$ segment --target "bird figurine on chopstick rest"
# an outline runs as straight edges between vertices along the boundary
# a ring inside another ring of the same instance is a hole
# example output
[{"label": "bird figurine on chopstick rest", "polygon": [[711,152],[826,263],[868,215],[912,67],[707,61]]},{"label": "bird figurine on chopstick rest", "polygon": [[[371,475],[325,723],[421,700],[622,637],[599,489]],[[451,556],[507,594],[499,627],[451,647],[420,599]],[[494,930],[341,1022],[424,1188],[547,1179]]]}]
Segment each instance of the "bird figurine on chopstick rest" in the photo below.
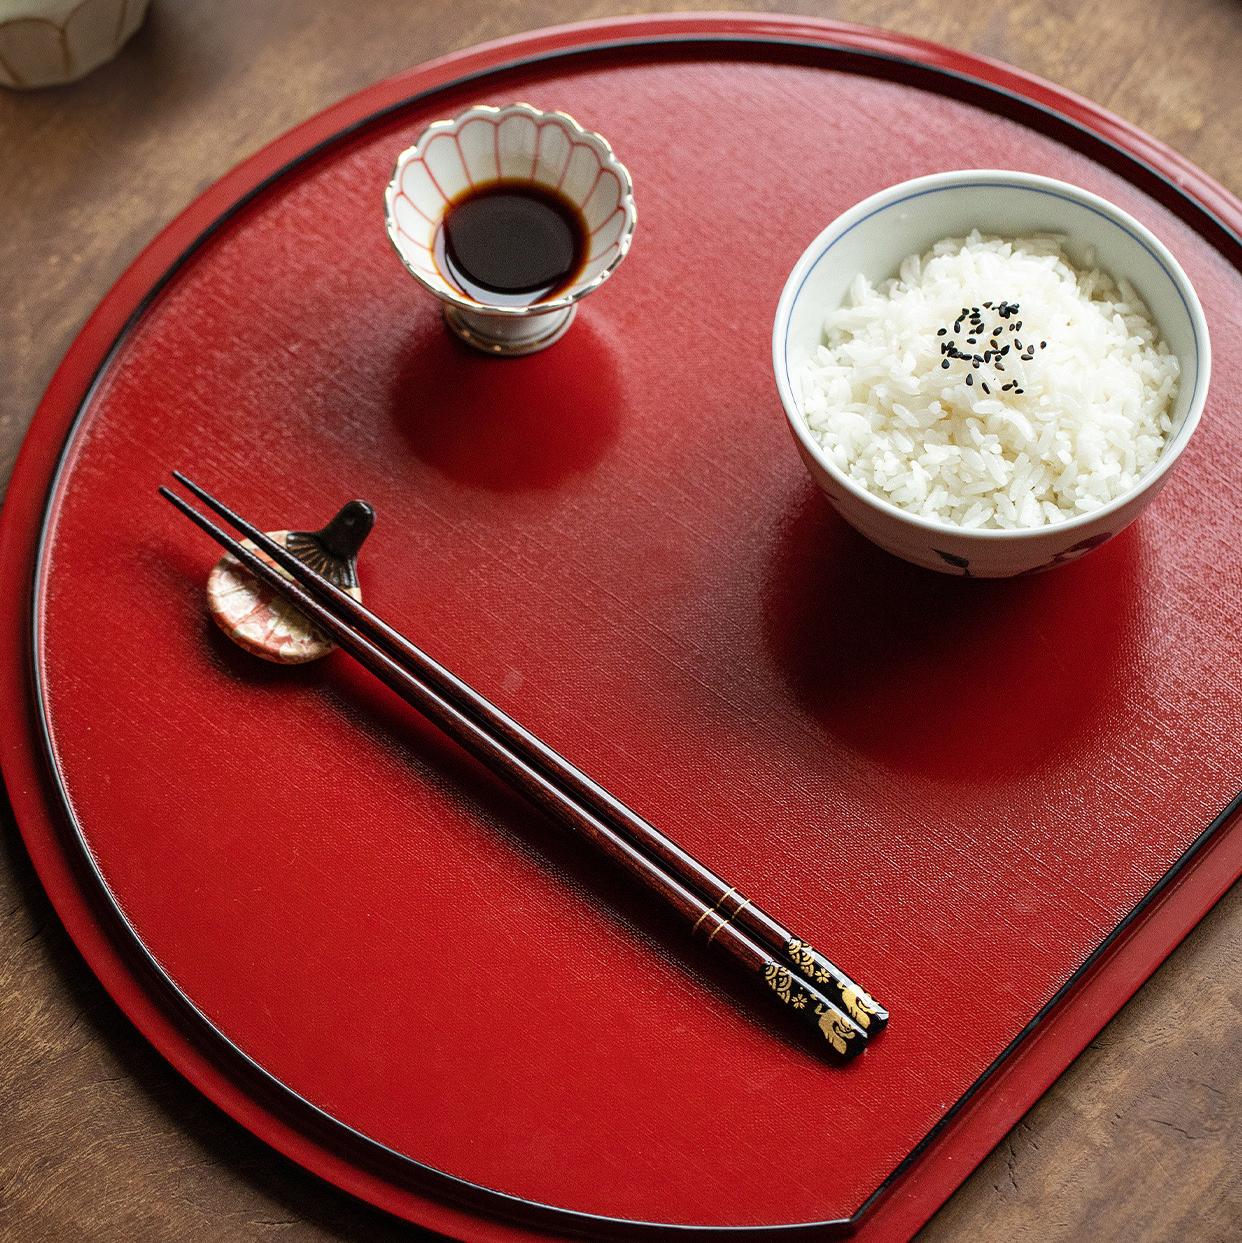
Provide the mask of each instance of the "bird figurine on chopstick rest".
[{"label": "bird figurine on chopstick rest", "polygon": [[[231,640],[250,653],[278,664],[299,664],[323,658],[336,646],[303,614],[255,578],[229,553],[213,567],[206,586],[211,617]],[[302,561],[360,602],[362,598],[357,575],[357,556],[375,521],[374,509],[365,501],[350,500],[324,528],[314,532],[278,530],[267,533]],[[244,546],[269,561],[247,539]]]}]

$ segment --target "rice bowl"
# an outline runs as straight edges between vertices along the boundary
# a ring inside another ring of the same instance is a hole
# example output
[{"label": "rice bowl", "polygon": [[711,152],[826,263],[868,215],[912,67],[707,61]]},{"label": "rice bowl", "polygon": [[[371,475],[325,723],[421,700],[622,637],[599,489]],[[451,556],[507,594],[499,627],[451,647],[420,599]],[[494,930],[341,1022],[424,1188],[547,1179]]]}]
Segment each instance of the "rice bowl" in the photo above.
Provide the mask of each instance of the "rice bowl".
[{"label": "rice bowl", "polygon": [[[969,170],[923,177],[882,190],[839,216],[807,248],[785,281],[773,327],[773,364],[782,407],[803,461],[832,506],[867,538],[900,557],[942,572],[1003,577],[1060,564],[1098,546],[1125,527],[1156,495],[1198,425],[1210,377],[1210,343],[1201,307],[1188,278],[1160,240],[1121,210],[1090,192],[1036,174]],[[1025,302],[1013,283],[1030,281]]]},{"label": "rice bowl", "polygon": [[1155,463],[1168,435],[1180,368],[1135,289],[1096,268],[1076,269],[1056,237],[1005,239],[972,234],[941,240],[924,254],[906,257],[897,276],[877,288],[862,274],[853,279],[847,304],[827,311],[823,343],[795,375],[799,408],[815,438],[840,468],[871,491],[915,513],[968,527],[1018,528],[1046,525],[1097,509],[1128,491]]}]

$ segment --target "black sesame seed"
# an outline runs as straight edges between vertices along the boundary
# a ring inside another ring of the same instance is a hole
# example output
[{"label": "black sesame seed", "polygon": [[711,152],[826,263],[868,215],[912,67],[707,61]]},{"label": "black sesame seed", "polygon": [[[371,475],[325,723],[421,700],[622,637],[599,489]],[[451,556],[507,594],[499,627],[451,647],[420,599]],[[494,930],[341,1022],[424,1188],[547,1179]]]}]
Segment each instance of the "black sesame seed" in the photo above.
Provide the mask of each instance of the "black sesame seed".
[{"label": "black sesame seed", "polygon": [[1047,341],[1045,340],[1040,342],[1040,349],[1047,349]]},{"label": "black sesame seed", "polygon": [[967,386],[973,386],[973,374],[968,373],[966,377],[966,382]]},{"label": "black sesame seed", "polygon": [[947,335],[947,328],[940,328],[937,332],[937,336],[943,336]]},{"label": "black sesame seed", "polygon": [[946,358],[941,365],[943,369],[948,369],[950,366],[950,361]]},{"label": "black sesame seed", "polygon": [[984,393],[990,395],[991,391],[986,381],[981,381],[981,387]]},{"label": "black sesame seed", "polygon": [[970,344],[977,344],[977,338],[973,336],[968,336],[966,340]]}]

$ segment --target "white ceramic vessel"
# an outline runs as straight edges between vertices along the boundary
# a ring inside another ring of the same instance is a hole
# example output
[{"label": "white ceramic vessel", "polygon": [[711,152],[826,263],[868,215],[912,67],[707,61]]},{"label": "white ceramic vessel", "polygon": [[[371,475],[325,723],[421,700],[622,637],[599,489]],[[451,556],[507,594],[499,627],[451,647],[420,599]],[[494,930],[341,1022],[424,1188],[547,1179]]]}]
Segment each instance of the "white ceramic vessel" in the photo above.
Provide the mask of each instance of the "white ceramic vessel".
[{"label": "white ceramic vessel", "polygon": [[20,90],[72,82],[112,59],[143,22],[150,0],[0,0],[0,84]]},{"label": "white ceramic vessel", "polygon": [[[518,103],[499,108],[478,104],[452,119],[434,123],[399,157],[385,193],[387,234],[409,273],[443,303],[447,324],[468,343],[494,354],[524,354],[546,347],[566,332],[580,300],[601,286],[626,256],[637,220],[630,175],[602,136],[586,130],[564,112],[541,112],[528,104]],[[572,285],[552,298],[525,306],[499,306],[476,301],[445,278],[435,259],[435,239],[449,205],[464,192],[496,181],[529,181],[561,193],[580,209],[589,233],[584,266]]]},{"label": "white ceramic vessel", "polygon": [[[964,170],[923,177],[895,185],[867,199],[837,218],[811,243],[790,273],[779,302],[773,330],[773,364],[782,405],[806,466],[837,512],[868,539],[905,560],[939,571],[985,577],[1010,576],[1060,564],[1090,551],[1127,526],[1154,498],[1191,437],[1202,413],[1210,376],[1210,345],[1204,313],[1188,277],[1166,247],[1143,225],[1101,197],[1061,181],[1024,173],[994,170]],[[1088,248],[1094,252],[1093,264],[1131,282],[1147,304],[1169,349],[1178,357],[1182,373],[1172,415],[1173,429],[1156,464],[1131,490],[1097,510],[1048,526],[1018,530],[968,529],[910,513],[881,498],[844,474],[817,443],[797,406],[792,376],[820,344],[826,313],[844,302],[850,283],[859,272],[876,284],[895,275],[901,261],[947,237],[963,236],[976,228],[986,234],[1013,237],[1049,232],[1066,235],[1065,250],[1076,263],[1085,262]]]}]

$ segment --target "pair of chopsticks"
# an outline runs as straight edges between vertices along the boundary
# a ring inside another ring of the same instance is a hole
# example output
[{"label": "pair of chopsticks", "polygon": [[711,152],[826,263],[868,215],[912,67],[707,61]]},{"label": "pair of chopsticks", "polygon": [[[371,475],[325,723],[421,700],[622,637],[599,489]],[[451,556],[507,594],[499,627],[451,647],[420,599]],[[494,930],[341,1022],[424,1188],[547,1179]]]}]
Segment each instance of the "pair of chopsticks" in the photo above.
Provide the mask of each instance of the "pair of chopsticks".
[{"label": "pair of chopsticks", "polygon": [[533,803],[588,840],[686,918],[692,930],[765,982],[772,996],[813,1025],[836,1057],[845,1061],[863,1050],[868,1038],[884,1028],[889,1015],[870,995],[823,956],[552,749],[372,612],[181,473],[173,471],[174,479],[264,555],[258,556],[178,494],[163,486],[159,493],[237,559],[254,576],[302,612],[337,645]]}]

